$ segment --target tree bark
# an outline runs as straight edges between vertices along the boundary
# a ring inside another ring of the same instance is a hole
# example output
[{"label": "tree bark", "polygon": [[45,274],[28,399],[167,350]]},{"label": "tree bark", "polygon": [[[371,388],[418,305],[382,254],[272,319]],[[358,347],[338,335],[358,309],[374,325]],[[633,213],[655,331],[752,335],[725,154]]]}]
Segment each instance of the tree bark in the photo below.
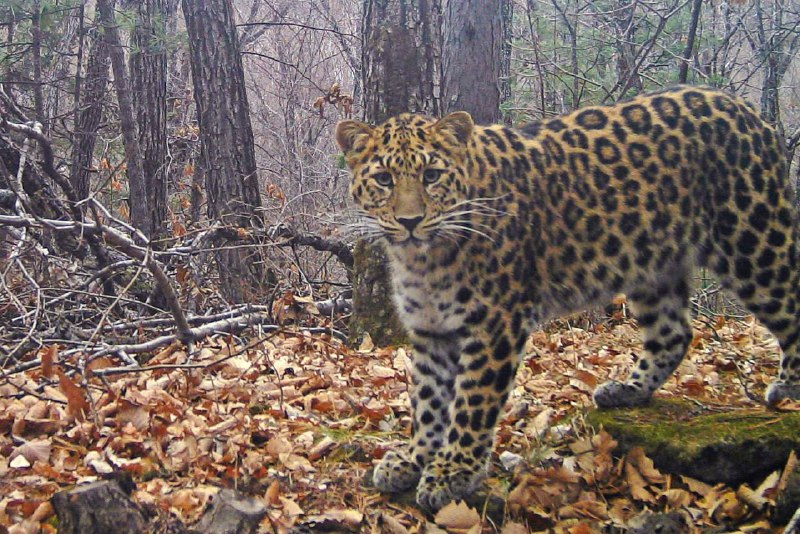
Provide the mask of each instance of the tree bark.
[{"label": "tree bark", "polygon": [[[363,43],[362,54],[365,120],[372,123],[379,123],[396,114],[409,111],[437,115],[439,111],[438,91],[440,83],[439,39],[440,29],[437,0],[365,0],[362,30]],[[405,342],[405,333],[394,308],[387,257],[382,246],[361,241],[354,252],[353,281],[353,314],[349,323],[351,339],[355,344],[367,333],[379,347]]]},{"label": "tree bark", "polygon": [[444,0],[442,30],[443,35],[442,56],[442,107],[444,113],[459,110],[469,111],[477,123],[488,124],[500,122],[502,116],[500,106],[502,97],[508,92],[502,87],[507,82],[508,62],[510,58],[505,49],[508,35],[506,18],[510,9],[509,0]]},{"label": "tree bark", "polygon": [[365,120],[376,123],[403,112],[418,112],[434,115],[439,115],[439,100],[437,96],[440,83],[440,66],[438,45],[440,37],[440,20],[437,0],[365,0],[364,16],[362,31],[364,41],[362,51]]},{"label": "tree bark", "polygon": [[94,150],[97,136],[97,132],[102,116],[103,103],[108,81],[109,58],[105,40],[100,36],[95,34],[92,38],[92,43],[89,51],[87,69],[82,85],[79,101],[79,108],[76,114],[71,158],[70,181],[79,199],[86,199],[90,193],[90,170],[92,166]]},{"label": "tree bark", "polygon": [[97,534],[114,532],[121,534],[139,534],[147,531],[147,519],[142,508],[129,498],[132,482],[127,483],[114,480],[96,482],[76,487],[72,490],[59,492],[54,495],[52,501],[59,519],[59,532],[66,534]]},{"label": "tree bark", "polygon": [[114,14],[115,0],[97,0],[97,9],[104,28],[104,33],[112,66],[117,97],[126,159],[129,188],[130,219],[132,224],[146,235],[150,232],[149,210],[147,193],[142,166],[141,153],[139,142],[138,129],[135,118],[129,81],[125,64],[125,59],[120,37]]},{"label": "tree bark", "polygon": [[[202,2],[183,0],[182,5],[189,38],[190,59],[200,128],[201,150],[201,165],[207,191],[209,217],[237,227],[248,227],[254,224],[261,226],[259,210],[261,205],[253,137],[238,38],[230,0],[209,0]],[[247,249],[219,250],[216,255],[223,294],[229,301],[242,302],[254,292],[263,280],[261,262],[247,257]]]},{"label": "tree bark", "polygon": [[131,55],[130,68],[134,107],[136,112],[145,188],[147,194],[148,220],[150,224],[148,233],[153,239],[164,232],[167,215],[167,183],[165,170],[167,157],[167,104],[166,99],[167,83],[166,30],[167,11],[164,0],[138,0],[137,5],[137,23],[133,35],[134,50]]}]

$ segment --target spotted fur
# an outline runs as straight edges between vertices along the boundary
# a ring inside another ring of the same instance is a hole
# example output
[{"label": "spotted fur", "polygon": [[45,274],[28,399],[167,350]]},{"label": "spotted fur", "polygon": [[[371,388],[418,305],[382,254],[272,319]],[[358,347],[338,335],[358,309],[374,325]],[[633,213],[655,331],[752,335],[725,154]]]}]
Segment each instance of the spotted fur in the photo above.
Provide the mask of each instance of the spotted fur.
[{"label": "spotted fur", "polygon": [[773,404],[786,397],[800,398],[800,358],[798,354],[798,275],[794,210],[782,142],[776,131],[742,100],[712,89],[681,87],[605,107],[591,107],[516,130],[502,126],[475,126],[467,113],[454,113],[438,121],[415,115],[401,115],[375,127],[347,120],[337,126],[337,138],[353,174],[351,193],[369,226],[384,239],[391,263],[396,304],[414,346],[411,399],[414,425],[409,448],[388,453],[374,471],[374,484],[383,491],[399,491],[417,485],[418,502],[435,509],[474,490],[483,480],[497,422],[510,390],[525,342],[538,323],[607,300],[618,292],[627,293],[643,333],[645,351],[627,381],[602,383],[593,395],[599,407],[634,406],[646,403],[682,360],[692,339],[689,316],[690,276],[698,266],[708,266],[775,335],[783,351],[779,378],[768,389],[767,400]]}]

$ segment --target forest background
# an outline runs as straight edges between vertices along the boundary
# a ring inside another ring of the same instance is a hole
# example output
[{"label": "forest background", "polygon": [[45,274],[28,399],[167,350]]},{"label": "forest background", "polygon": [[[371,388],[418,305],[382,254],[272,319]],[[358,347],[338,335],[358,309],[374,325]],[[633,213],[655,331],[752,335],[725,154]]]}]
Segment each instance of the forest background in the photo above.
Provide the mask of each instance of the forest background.
[{"label": "forest background", "polygon": [[[350,321],[354,284],[359,287],[358,238],[347,196],[348,175],[332,136],[333,125],[344,117],[379,119],[391,106],[380,98],[408,86],[401,106],[435,115],[460,107],[515,126],[592,104],[612,103],[638,93],[683,82],[719,87],[749,99],[785,137],[792,181],[798,182],[800,2],[775,0],[487,1],[466,3],[498,30],[470,35],[476,49],[492,50],[495,60],[488,87],[472,82],[481,71],[478,55],[456,65],[448,51],[454,30],[474,23],[448,1],[227,0],[1,0],[0,5],[0,355],[2,398],[24,403],[24,413],[0,417],[13,432],[37,402],[48,404],[46,420],[63,410],[71,424],[97,420],[113,376],[155,381],[159,371],[181,371],[187,384],[194,368],[217,370],[244,354],[267,352],[264,335],[292,354],[339,352],[357,362],[351,351],[393,344],[382,328]],[[416,56],[407,63],[383,64],[372,31],[388,21],[422,30],[408,34]],[[704,318],[738,313],[700,272],[695,309]],[[285,355],[263,366],[266,374],[303,376],[297,362]],[[385,416],[384,407],[358,401],[359,413],[374,424]],[[4,474],[27,442],[8,438]],[[391,320],[365,304],[355,313]],[[7,525],[28,515],[4,511]],[[403,382],[388,366],[377,373]],[[377,295],[377,307],[390,308],[385,295]],[[377,357],[397,363],[396,351]],[[226,363],[208,363],[221,354]]]}]

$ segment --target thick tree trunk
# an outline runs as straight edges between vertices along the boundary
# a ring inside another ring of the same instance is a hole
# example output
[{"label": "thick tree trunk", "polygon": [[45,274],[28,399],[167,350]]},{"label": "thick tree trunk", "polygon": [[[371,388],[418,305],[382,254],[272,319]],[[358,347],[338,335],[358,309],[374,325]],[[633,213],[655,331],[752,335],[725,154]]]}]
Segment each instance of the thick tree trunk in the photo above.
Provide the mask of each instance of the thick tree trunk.
[{"label": "thick tree trunk", "polygon": [[[208,213],[210,218],[219,220],[228,225],[244,227],[260,223],[261,201],[255,160],[254,143],[237,32],[230,0],[209,0],[202,2],[183,0],[182,5],[188,33],[192,72],[200,127],[202,169],[208,196]],[[248,257],[248,249],[228,249],[216,253],[223,293],[228,300],[240,303],[250,297],[262,280],[260,262]]]},{"label": "thick tree trunk", "polygon": [[440,32],[439,11],[436,0],[365,0],[362,55],[365,117],[368,121],[377,123],[402,112],[418,112],[434,115],[439,115],[438,88],[440,84],[439,73],[440,68],[438,44]]},{"label": "thick tree trunk", "polygon": [[134,51],[131,55],[130,67],[134,106],[136,113],[145,187],[147,195],[148,219],[150,224],[149,235],[154,238],[164,232],[167,215],[167,182],[166,178],[167,140],[166,134],[167,120],[166,96],[167,76],[166,37],[166,20],[167,14],[164,0],[140,0],[136,3],[138,19],[133,35]]},{"label": "thick tree trunk", "polygon": [[72,164],[70,172],[70,181],[79,199],[84,199],[88,197],[90,192],[90,172],[97,135],[97,131],[102,117],[103,102],[108,82],[109,61],[106,43],[102,36],[94,34],[89,52],[86,74],[83,81],[79,102],[79,108],[75,119],[74,136],[71,156]]},{"label": "thick tree trunk", "polygon": [[508,0],[443,0],[442,89],[442,107],[444,113],[459,110],[469,111],[477,123],[488,124],[500,122],[502,116],[500,108],[501,100],[506,91],[503,86],[507,78],[509,56],[504,53],[508,34],[506,26],[510,7]]},{"label": "thick tree trunk", "polygon": [[120,37],[114,14],[115,0],[97,0],[97,9],[104,28],[104,33],[113,71],[126,159],[129,189],[130,218],[133,225],[148,236],[151,226],[149,219],[149,210],[146,186],[142,169],[141,152],[139,144],[138,129],[135,118],[129,81],[125,64],[125,59]]},{"label": "thick tree trunk", "polygon": [[[376,124],[396,114],[410,111],[437,115],[439,111],[438,93],[440,64],[438,46],[440,30],[437,0],[365,0],[362,33],[363,39],[362,56],[365,120]],[[405,334],[394,309],[387,258],[382,246],[361,242],[354,252],[353,285],[353,313],[350,323],[351,339],[356,342],[368,333],[376,345],[385,346],[405,341]]]}]

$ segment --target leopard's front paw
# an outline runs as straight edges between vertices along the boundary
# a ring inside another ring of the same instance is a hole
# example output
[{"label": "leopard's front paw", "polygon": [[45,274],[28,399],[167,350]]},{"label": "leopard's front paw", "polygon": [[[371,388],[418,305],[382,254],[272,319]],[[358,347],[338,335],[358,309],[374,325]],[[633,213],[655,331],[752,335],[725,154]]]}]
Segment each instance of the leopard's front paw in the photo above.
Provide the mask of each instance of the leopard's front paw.
[{"label": "leopard's front paw", "polygon": [[402,492],[415,486],[420,479],[421,473],[421,468],[414,462],[410,460],[407,452],[388,451],[383,457],[373,472],[373,483],[380,491],[387,492]]},{"label": "leopard's front paw", "polygon": [[638,387],[621,382],[615,381],[609,381],[598,386],[594,392],[593,397],[595,404],[600,408],[634,407],[646,405],[651,398],[651,394]]},{"label": "leopard's front paw", "polygon": [[417,488],[417,494],[416,499],[418,504],[433,511],[437,511],[450,502],[456,500],[464,498],[473,493],[479,487],[486,476],[486,471],[482,468],[477,469],[456,465],[445,461],[435,460],[425,468]]},{"label": "leopard's front paw", "polygon": [[780,380],[776,380],[771,383],[767,389],[765,396],[768,405],[774,406],[784,399],[800,400],[800,384],[791,383]]}]

